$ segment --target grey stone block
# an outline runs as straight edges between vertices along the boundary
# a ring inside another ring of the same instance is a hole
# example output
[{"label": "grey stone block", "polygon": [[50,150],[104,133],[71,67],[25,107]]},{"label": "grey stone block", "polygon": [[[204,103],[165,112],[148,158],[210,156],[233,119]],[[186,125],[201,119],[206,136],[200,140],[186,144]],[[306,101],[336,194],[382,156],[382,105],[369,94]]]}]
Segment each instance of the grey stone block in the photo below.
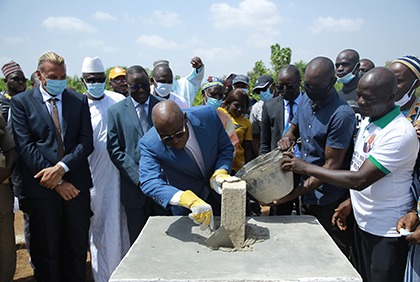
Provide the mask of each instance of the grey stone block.
[{"label": "grey stone block", "polygon": [[228,182],[223,183],[222,194],[221,224],[228,232],[231,240],[235,248],[240,248],[243,246],[245,239],[245,229],[246,195],[246,181],[238,181],[240,182],[226,183]]}]

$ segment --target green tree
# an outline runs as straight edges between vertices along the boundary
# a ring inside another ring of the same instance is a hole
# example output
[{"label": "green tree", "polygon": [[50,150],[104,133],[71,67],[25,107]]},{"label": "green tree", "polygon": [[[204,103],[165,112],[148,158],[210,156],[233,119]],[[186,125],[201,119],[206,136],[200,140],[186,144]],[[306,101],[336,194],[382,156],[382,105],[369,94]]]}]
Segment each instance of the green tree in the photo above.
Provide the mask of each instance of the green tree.
[{"label": "green tree", "polygon": [[[271,75],[271,70],[267,68],[264,64],[262,60],[256,62],[252,71],[248,72],[247,75],[249,77],[250,81],[250,90],[252,90],[255,85],[256,81],[257,80],[259,76],[266,74]],[[258,95],[254,95],[256,94],[250,92],[249,95],[250,97],[257,98]]]},{"label": "green tree", "polygon": [[68,75],[66,83],[68,87],[72,87],[73,88],[78,92],[83,93],[85,92],[85,88],[82,81],[81,80],[78,76],[74,75],[73,77],[69,76]]},{"label": "green tree", "polygon": [[281,46],[277,43],[275,44],[270,46],[271,50],[271,64],[273,68],[273,73],[276,77],[278,73],[280,69],[280,68],[288,64],[290,64],[292,52],[292,50],[288,47],[281,48]]},{"label": "green tree", "polygon": [[306,69],[307,63],[301,60],[298,62],[294,62],[293,64],[298,68],[300,75],[301,79],[300,86],[300,87],[303,91],[304,81],[304,74]]}]

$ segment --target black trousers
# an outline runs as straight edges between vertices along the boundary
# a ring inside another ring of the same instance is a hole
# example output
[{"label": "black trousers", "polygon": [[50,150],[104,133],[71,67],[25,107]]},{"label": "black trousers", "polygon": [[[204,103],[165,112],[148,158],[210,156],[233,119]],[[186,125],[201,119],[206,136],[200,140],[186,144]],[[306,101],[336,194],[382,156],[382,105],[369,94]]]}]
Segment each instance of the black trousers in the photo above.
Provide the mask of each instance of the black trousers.
[{"label": "black trousers", "polygon": [[408,244],[404,237],[386,237],[376,236],[361,230],[359,227],[356,227],[356,247],[360,256],[360,273],[364,282],[390,282],[403,281],[408,251]]},{"label": "black trousers", "polygon": [[134,243],[147,221],[150,216],[168,216],[173,214],[170,210],[166,210],[149,198],[147,198],[145,203],[143,207],[135,208],[125,207],[124,205],[127,221],[127,225],[129,234],[130,244],[131,246]]},{"label": "black trousers", "polygon": [[31,258],[35,268],[35,277],[38,282],[49,281],[85,281],[87,251],[88,247],[88,232],[92,213],[90,209],[90,196],[89,191],[82,192],[75,198],[69,201],[65,201],[57,192],[53,191],[46,198],[27,198],[28,207],[30,216],[30,248]]},{"label": "black trousers", "polygon": [[345,198],[334,202],[327,205],[302,205],[302,213],[315,216],[320,223],[331,237],[336,244],[347,258],[351,261],[351,249],[353,242],[353,217],[352,215],[347,218],[347,228],[345,231],[341,231],[336,225],[334,227],[332,224],[332,216],[340,203],[345,200]]}]

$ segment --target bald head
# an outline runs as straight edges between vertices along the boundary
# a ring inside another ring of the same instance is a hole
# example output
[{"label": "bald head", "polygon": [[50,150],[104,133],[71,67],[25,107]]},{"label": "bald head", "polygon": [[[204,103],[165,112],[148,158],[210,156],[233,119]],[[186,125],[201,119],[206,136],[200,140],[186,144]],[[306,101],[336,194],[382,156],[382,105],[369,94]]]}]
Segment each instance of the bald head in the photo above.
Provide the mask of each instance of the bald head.
[{"label": "bald head", "polygon": [[[278,85],[277,89],[284,98],[289,101],[293,101],[300,93],[300,84],[301,80],[300,75],[298,68],[294,65],[287,65],[280,68],[278,75]],[[291,85],[294,88],[290,88]]]},{"label": "bald head", "polygon": [[309,98],[316,104],[318,104],[326,99],[331,93],[336,80],[333,62],[329,58],[323,57],[317,57],[311,60],[307,66],[304,77],[304,83],[305,91]]},{"label": "bald head", "polygon": [[153,123],[157,132],[161,139],[164,144],[171,147],[175,149],[183,149],[188,141],[189,135],[186,116],[175,102],[168,100],[157,103],[154,107],[152,111],[152,117]]},{"label": "bald head", "polygon": [[378,67],[372,69],[361,78],[358,84],[359,87],[364,88],[368,88],[377,95],[385,98],[391,94],[395,96],[397,87],[397,78],[395,74],[387,68],[382,67]]},{"label": "bald head", "polygon": [[346,49],[342,51],[337,55],[336,61],[337,61],[344,58],[351,63],[354,64],[358,63],[360,59],[358,52],[352,49]]},{"label": "bald head", "polygon": [[362,115],[369,117],[373,120],[380,118],[394,109],[394,101],[397,89],[397,78],[391,71],[383,67],[377,67],[368,72],[359,80],[357,88],[359,110]]},{"label": "bald head", "polygon": [[[168,64],[159,64],[155,66],[152,73],[153,78],[157,81],[155,82],[166,83],[172,83],[173,79],[173,74]],[[161,80],[164,79],[165,81]]]},{"label": "bald head", "polygon": [[153,107],[152,114],[152,119],[153,123],[156,128],[169,125],[171,123],[177,123],[181,120],[182,122],[183,117],[183,113],[179,106],[174,102],[169,100],[165,100],[167,101],[162,101],[157,104]]},{"label": "bald head", "polygon": [[307,78],[312,80],[314,79],[318,81],[323,81],[328,80],[335,77],[335,73],[334,66],[333,62],[328,58],[324,57],[316,57],[308,63],[305,73],[305,83],[307,79]]}]

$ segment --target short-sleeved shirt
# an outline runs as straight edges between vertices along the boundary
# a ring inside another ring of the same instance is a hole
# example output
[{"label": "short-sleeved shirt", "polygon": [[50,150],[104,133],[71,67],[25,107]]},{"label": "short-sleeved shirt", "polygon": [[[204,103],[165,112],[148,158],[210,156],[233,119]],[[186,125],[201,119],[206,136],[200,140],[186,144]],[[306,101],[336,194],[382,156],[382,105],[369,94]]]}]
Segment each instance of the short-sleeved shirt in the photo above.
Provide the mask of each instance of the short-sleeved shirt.
[{"label": "short-sleeved shirt", "polygon": [[364,231],[374,235],[386,237],[398,237],[400,236],[396,229],[396,222],[412,208],[413,198],[410,188],[412,181],[412,174],[419,147],[419,143],[414,129],[412,125],[405,116],[400,113],[400,107],[395,107],[392,111],[379,119],[372,122],[368,119],[363,120],[359,131],[357,137],[351,165],[351,171],[358,171],[362,164],[368,159],[379,169],[386,175],[368,187],[361,191],[350,190],[354,213],[358,226]]},{"label": "short-sleeved shirt", "polygon": [[[234,118],[230,115],[234,124],[236,129],[235,130],[237,134],[239,140],[239,144],[237,148],[235,157],[233,161],[232,170],[238,171],[245,163],[245,154],[244,149],[242,145],[244,140],[245,141],[252,141],[252,126],[250,121],[246,118],[242,116]],[[218,108],[220,109],[224,112],[228,114],[230,114],[223,108]]]},{"label": "short-sleeved shirt", "polygon": [[[353,147],[353,139],[356,123],[355,115],[348,103],[338,96],[337,92],[335,90],[319,105],[315,105],[306,94],[303,95],[296,114],[291,122],[298,127],[301,139],[301,159],[309,163],[321,166],[325,165],[325,147],[327,146],[336,149],[348,149]],[[316,205],[326,205],[343,198],[348,193],[345,189],[341,189],[326,183],[316,189],[305,194],[302,199],[305,204]],[[341,169],[349,169],[350,157],[343,162]],[[304,175],[304,180],[308,177]]]}]

